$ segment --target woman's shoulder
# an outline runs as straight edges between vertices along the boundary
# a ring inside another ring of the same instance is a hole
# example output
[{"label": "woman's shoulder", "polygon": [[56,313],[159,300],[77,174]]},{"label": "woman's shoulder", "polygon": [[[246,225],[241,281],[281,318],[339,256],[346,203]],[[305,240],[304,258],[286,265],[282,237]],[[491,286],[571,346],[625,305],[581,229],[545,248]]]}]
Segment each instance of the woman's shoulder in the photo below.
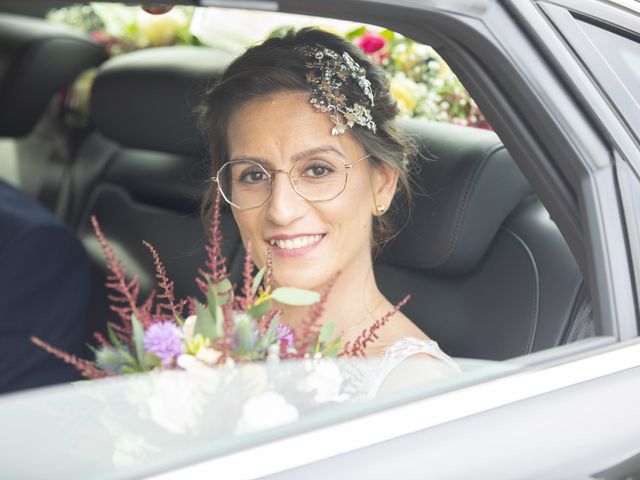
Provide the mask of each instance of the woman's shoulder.
[{"label": "woman's shoulder", "polygon": [[425,336],[420,338],[413,336],[405,336],[387,346],[381,351],[381,355],[386,363],[398,364],[409,358],[413,359],[434,360],[443,363],[456,370],[460,370],[455,361],[441,349],[436,341]]},{"label": "woman's shoulder", "polygon": [[460,373],[460,369],[454,360],[441,350],[437,342],[423,334],[418,337],[407,335],[380,347],[376,351],[371,351],[366,365],[370,373],[365,376],[367,385],[368,396],[373,396],[422,385]]}]

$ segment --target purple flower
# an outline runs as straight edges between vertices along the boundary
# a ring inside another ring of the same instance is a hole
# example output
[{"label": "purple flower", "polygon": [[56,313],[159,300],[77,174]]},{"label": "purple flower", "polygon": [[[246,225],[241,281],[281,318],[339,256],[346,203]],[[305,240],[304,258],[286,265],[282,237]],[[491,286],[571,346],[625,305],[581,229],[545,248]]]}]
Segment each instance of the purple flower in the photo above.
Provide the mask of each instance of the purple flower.
[{"label": "purple flower", "polygon": [[284,324],[278,324],[276,328],[276,332],[278,337],[278,341],[285,340],[288,348],[290,346],[294,343],[294,337],[293,333],[291,329],[288,325]]},{"label": "purple flower", "polygon": [[182,332],[178,326],[172,322],[159,322],[153,324],[144,332],[143,341],[144,350],[153,354],[160,358],[164,367],[169,367],[174,359],[183,352],[184,348],[182,338]]}]

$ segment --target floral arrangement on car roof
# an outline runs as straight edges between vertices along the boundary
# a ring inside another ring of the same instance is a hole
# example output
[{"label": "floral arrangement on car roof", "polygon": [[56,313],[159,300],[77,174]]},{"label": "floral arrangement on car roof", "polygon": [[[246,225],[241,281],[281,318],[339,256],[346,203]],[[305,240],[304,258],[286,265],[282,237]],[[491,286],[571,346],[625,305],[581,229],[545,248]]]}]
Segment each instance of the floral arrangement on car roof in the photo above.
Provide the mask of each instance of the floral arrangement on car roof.
[{"label": "floral arrangement on car roof", "polygon": [[[105,285],[116,293],[109,297],[112,302],[111,309],[118,314],[120,321],[107,324],[107,338],[99,332],[93,333],[99,345],[92,347],[96,360],[90,361],[65,353],[37,337],[30,337],[33,342],[64,361],[73,365],[88,379],[155,370],[180,369],[233,365],[237,362],[299,358],[329,358],[339,356],[364,356],[364,349],[378,338],[376,333],[409,300],[409,294],[392,309],[361,332],[355,340],[342,345],[340,338],[333,338],[334,321],[321,325],[320,321],[333,281],[321,293],[290,287],[272,288],[270,256],[265,267],[254,275],[250,244],[245,257],[241,293],[236,295],[228,274],[222,247],[220,207],[221,198],[218,192],[212,211],[206,264],[196,282],[207,301],[203,303],[192,297],[175,300],[174,283],[168,279],[165,268],[155,248],[147,242],[143,242],[153,257],[160,294],[153,291],[145,301],[139,304],[140,283],[135,275],[128,281],[124,264],[116,257],[94,216],[91,220],[111,273]],[[280,312],[273,303],[311,307],[300,332],[280,321]],[[190,313],[185,319],[184,310]]]}]

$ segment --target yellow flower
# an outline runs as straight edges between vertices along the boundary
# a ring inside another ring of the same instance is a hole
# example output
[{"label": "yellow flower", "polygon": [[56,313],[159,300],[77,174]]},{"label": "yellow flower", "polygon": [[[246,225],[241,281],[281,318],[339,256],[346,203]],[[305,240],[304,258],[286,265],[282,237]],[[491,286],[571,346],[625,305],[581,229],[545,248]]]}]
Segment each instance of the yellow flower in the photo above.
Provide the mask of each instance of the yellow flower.
[{"label": "yellow flower", "polygon": [[414,82],[403,75],[395,75],[390,82],[390,91],[391,93],[397,101],[400,109],[401,114],[411,114],[416,106],[419,94],[419,86]]},{"label": "yellow flower", "polygon": [[184,13],[176,8],[162,15],[154,15],[141,11],[138,20],[139,32],[143,42],[148,45],[155,46],[170,45],[175,43],[176,37],[180,30],[187,27],[188,20]]},{"label": "yellow flower", "polygon": [[254,305],[257,305],[273,297],[271,296],[270,291],[270,287],[267,287],[267,289],[260,292],[258,298],[255,300]]},{"label": "yellow flower", "polygon": [[197,334],[191,339],[186,342],[186,353],[193,355],[197,355],[198,351],[202,348],[207,348],[211,346],[211,341],[209,338],[205,338],[202,334]]}]

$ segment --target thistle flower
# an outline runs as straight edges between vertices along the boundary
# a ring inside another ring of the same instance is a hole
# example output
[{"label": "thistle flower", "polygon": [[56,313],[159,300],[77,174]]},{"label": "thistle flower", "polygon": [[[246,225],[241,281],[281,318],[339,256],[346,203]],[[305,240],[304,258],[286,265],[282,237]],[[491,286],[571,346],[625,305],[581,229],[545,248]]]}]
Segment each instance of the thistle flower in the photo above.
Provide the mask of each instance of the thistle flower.
[{"label": "thistle flower", "polygon": [[288,325],[284,324],[278,324],[276,328],[276,332],[278,340],[286,342],[286,347],[293,345],[294,341],[294,337],[292,329]]},{"label": "thistle flower", "polygon": [[183,352],[182,331],[174,322],[159,322],[150,326],[144,333],[143,342],[144,350],[157,356],[161,360],[163,367],[170,367],[174,359]]}]

